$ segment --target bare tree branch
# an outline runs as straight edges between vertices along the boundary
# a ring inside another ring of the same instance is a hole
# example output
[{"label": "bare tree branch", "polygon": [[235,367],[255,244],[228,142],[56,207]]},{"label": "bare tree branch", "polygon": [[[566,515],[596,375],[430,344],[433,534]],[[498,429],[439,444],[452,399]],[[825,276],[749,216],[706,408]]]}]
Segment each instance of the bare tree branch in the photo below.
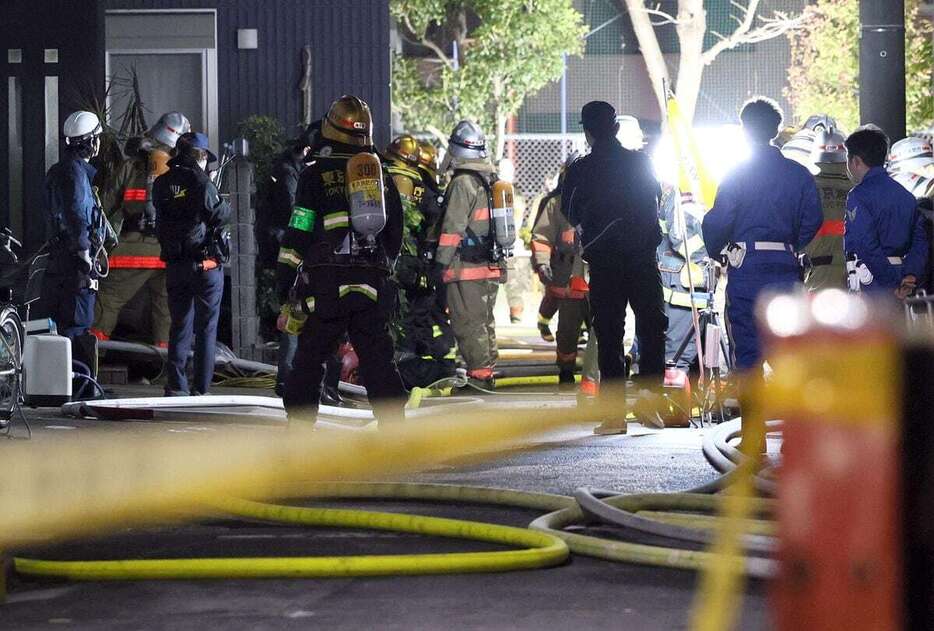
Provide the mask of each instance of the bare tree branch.
[{"label": "bare tree branch", "polygon": [[[744,5],[735,0],[731,0],[731,4],[740,9],[743,13],[742,17],[731,16],[738,24],[736,29],[728,36],[713,32],[719,39],[716,43],[703,53],[702,59],[705,65],[709,65],[723,52],[747,44],[757,43],[769,40],[800,27],[806,19],[805,15],[790,16],[786,13],[777,11],[769,18],[755,15],[760,5],[760,0],[749,0],[748,4]],[[760,25],[753,28],[757,18]]]},{"label": "bare tree branch", "polygon": [[667,12],[660,10],[661,5],[658,4],[652,9],[645,7],[636,10],[652,16],[663,18],[659,21],[653,21],[651,22],[653,26],[661,26],[669,24],[677,25],[677,24],[681,23],[676,17]]},{"label": "bare tree branch", "polygon": [[663,54],[643,0],[617,0],[618,3],[630,13],[634,31],[656,96],[660,112],[664,112],[666,103],[666,97],[662,84],[670,78]]},{"label": "bare tree branch", "polygon": [[422,45],[433,51],[440,62],[452,69],[455,67],[452,61],[437,44],[426,37],[418,33],[407,16],[403,14],[402,19],[404,27],[413,35],[414,39],[404,36],[402,37],[411,43]]}]

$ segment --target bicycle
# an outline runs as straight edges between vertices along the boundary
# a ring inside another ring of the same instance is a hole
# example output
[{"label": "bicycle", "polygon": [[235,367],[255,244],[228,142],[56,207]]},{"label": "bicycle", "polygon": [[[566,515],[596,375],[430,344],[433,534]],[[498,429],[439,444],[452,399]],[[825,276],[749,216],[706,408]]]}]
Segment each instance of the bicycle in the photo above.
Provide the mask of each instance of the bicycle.
[{"label": "bicycle", "polygon": [[29,432],[29,427],[21,408],[23,401],[23,350],[30,307],[41,295],[42,279],[48,263],[48,253],[45,247],[22,263],[13,248],[22,249],[22,243],[15,238],[9,228],[4,228],[0,233],[0,434],[10,436],[14,414],[18,412]]}]

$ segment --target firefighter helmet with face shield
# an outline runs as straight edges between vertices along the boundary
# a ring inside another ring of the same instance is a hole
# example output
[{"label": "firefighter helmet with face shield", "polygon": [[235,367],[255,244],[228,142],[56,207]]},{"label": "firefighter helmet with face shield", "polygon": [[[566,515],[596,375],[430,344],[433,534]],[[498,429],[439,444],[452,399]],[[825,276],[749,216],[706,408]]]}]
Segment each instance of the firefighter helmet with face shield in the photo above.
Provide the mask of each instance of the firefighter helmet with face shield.
[{"label": "firefighter helmet with face shield", "polygon": [[812,159],[812,154],[815,144],[816,136],[815,132],[808,128],[804,128],[793,135],[791,139],[781,147],[781,152],[785,157],[798,163],[808,168],[812,173],[816,174],[817,170]]},{"label": "firefighter helmet with face shield", "polygon": [[171,149],[175,147],[180,136],[191,131],[191,126],[189,121],[185,115],[180,112],[174,111],[163,114],[147,133],[150,138]]},{"label": "firefighter helmet with face shield", "polygon": [[934,154],[931,143],[919,137],[907,137],[893,144],[889,152],[887,168],[891,173],[904,172],[915,173],[929,177],[933,176],[932,168],[934,168]]},{"label": "firefighter helmet with face shield", "polygon": [[426,170],[432,177],[437,177],[438,167],[438,152],[436,147],[432,143],[425,141],[419,142],[418,157],[419,166]]},{"label": "firefighter helmet with face shield", "polygon": [[365,147],[372,146],[372,130],[373,124],[370,109],[366,102],[356,96],[344,95],[332,103],[322,123],[321,135],[326,139],[344,144]]},{"label": "firefighter helmet with face shield", "polygon": [[395,138],[388,146],[386,150],[387,157],[393,160],[397,160],[405,163],[411,166],[418,166],[419,162],[419,143],[413,136],[405,134]]},{"label": "firefighter helmet with face shield", "polygon": [[472,159],[484,159],[488,156],[486,148],[486,136],[474,122],[467,120],[462,120],[453,129],[449,139],[448,154],[451,158]]},{"label": "firefighter helmet with face shield", "polygon": [[811,161],[816,164],[839,164],[847,162],[847,154],[844,142],[844,137],[834,129],[828,130],[821,130],[816,133],[811,156]]},{"label": "firefighter helmet with face shield", "polygon": [[804,128],[816,132],[823,130],[827,131],[832,130],[836,130],[838,126],[835,119],[826,114],[816,114],[811,116],[805,121]]}]

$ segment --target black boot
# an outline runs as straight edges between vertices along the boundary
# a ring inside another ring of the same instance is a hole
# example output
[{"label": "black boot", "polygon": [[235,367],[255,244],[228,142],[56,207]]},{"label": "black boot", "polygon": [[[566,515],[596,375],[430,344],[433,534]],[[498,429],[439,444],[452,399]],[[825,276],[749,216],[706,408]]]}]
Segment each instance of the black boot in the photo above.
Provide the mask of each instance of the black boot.
[{"label": "black boot", "polygon": [[319,400],[322,405],[337,406],[343,406],[345,402],[337,387],[328,384],[322,388]]},{"label": "black boot", "polygon": [[561,367],[559,371],[559,391],[573,391],[576,385],[575,380],[574,367]]}]

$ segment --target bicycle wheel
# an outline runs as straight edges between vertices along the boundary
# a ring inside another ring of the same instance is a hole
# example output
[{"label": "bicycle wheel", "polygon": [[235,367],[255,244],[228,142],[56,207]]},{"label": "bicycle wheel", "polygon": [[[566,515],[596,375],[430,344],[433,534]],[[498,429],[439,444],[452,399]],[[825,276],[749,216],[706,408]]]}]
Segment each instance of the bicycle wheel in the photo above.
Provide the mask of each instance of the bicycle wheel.
[{"label": "bicycle wheel", "polygon": [[21,391],[20,385],[23,350],[23,324],[14,307],[4,307],[0,313],[0,428],[6,427],[10,422],[16,406],[20,401]]}]

